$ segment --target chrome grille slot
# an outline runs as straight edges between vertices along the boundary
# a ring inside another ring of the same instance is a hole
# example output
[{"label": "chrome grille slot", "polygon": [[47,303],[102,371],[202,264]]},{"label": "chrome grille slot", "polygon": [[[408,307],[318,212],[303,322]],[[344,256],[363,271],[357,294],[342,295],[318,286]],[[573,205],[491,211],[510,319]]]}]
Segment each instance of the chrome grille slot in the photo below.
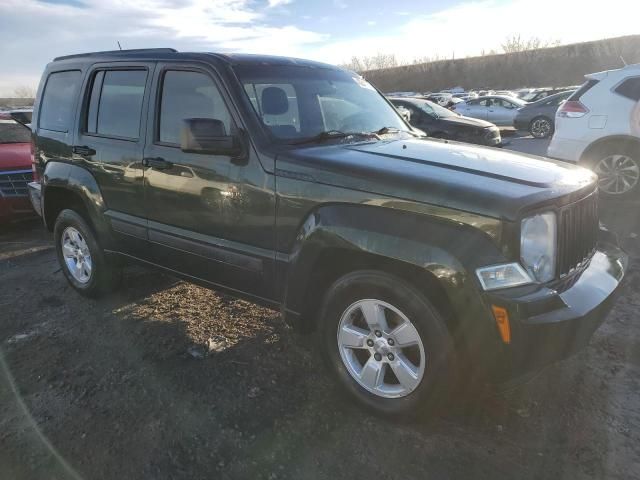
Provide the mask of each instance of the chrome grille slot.
[{"label": "chrome grille slot", "polygon": [[595,193],[573,204],[564,207],[560,212],[558,230],[558,273],[562,277],[584,264],[591,256],[596,246],[599,227],[597,199],[597,194]]}]

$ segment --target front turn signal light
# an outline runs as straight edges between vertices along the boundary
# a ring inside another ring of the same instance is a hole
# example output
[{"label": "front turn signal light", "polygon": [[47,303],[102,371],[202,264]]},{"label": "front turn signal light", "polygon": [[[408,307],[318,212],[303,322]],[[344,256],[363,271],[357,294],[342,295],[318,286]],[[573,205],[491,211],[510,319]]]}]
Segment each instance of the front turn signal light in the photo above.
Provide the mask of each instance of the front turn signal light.
[{"label": "front turn signal light", "polygon": [[491,306],[492,310],[496,323],[499,332],[502,340],[506,344],[510,344],[511,338],[511,334],[509,318],[507,310],[505,308],[494,305]]}]

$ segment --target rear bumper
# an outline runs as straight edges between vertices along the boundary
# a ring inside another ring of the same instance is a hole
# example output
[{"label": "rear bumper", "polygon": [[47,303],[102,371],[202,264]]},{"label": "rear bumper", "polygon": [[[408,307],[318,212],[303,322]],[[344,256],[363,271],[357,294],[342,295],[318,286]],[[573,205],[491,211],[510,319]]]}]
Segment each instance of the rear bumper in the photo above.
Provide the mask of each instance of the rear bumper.
[{"label": "rear bumper", "polygon": [[488,366],[493,380],[504,381],[521,375],[567,357],[579,351],[588,344],[593,334],[606,318],[614,303],[627,267],[628,259],[625,253],[614,244],[601,244],[586,267],[581,271],[548,286],[512,288],[486,295],[487,310],[492,319],[490,305],[500,306],[508,310],[511,329],[511,341],[508,345],[498,339],[499,345]]},{"label": "rear bumper", "polygon": [[39,182],[31,182],[27,184],[28,188],[28,192],[30,201],[33,208],[38,215],[42,217],[42,208],[41,185]]},{"label": "rear bumper", "polygon": [[587,145],[583,143],[583,142],[559,137],[554,135],[549,145],[547,152],[547,156],[555,159],[577,163],[580,159]]}]

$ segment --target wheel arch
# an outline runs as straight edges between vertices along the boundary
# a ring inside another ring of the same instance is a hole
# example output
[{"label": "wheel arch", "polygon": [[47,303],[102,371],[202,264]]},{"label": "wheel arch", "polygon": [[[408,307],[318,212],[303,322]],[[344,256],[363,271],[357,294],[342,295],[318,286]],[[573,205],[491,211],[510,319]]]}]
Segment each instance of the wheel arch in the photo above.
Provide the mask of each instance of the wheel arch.
[{"label": "wheel arch", "polygon": [[45,168],[43,186],[43,219],[48,230],[53,231],[56,219],[60,212],[66,208],[71,208],[79,212],[102,240],[111,241],[111,231],[102,214],[105,209],[104,201],[96,179],[88,170],[76,165],[60,162],[48,162]]},{"label": "wheel arch", "polygon": [[283,307],[286,319],[304,331],[313,331],[318,323],[317,314],[327,288],[341,276],[356,270],[379,270],[398,276],[420,290],[434,304],[446,321],[454,339],[463,323],[474,317],[477,321],[478,309],[483,307],[476,280],[472,272],[474,262],[488,264],[501,262],[505,259],[487,235],[473,228],[413,213],[396,211],[388,208],[354,205],[344,206],[334,205],[320,208],[309,217],[301,229],[289,260],[285,282]]},{"label": "wheel arch", "polygon": [[593,142],[587,146],[580,157],[579,162],[581,164],[587,163],[593,160],[590,155],[609,144],[621,142],[625,144],[625,147],[636,149],[640,154],[640,138],[629,135],[614,135],[601,138]]}]

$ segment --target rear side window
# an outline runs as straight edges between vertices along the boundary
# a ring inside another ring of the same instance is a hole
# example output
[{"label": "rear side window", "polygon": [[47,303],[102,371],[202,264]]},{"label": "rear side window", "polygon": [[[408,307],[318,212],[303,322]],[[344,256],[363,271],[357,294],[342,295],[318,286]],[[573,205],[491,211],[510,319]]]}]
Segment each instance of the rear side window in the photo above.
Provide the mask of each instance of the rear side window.
[{"label": "rear side window", "polygon": [[40,104],[39,127],[43,129],[48,130],[66,133],[71,128],[72,118],[72,108],[75,102],[81,78],[81,71],[72,71],[56,72],[49,75]]},{"label": "rear side window", "polygon": [[627,79],[620,84],[615,90],[615,92],[625,97],[635,101],[640,101],[640,77],[633,77]]},{"label": "rear side window", "polygon": [[86,128],[87,133],[92,133],[105,136],[132,139],[139,139],[141,114],[147,76],[146,70],[115,70],[111,71],[97,72],[92,85]]},{"label": "rear side window", "polygon": [[592,88],[599,83],[599,81],[594,79],[590,79],[592,80],[589,80],[580,87],[568,100],[571,101],[579,101],[582,96]]}]

